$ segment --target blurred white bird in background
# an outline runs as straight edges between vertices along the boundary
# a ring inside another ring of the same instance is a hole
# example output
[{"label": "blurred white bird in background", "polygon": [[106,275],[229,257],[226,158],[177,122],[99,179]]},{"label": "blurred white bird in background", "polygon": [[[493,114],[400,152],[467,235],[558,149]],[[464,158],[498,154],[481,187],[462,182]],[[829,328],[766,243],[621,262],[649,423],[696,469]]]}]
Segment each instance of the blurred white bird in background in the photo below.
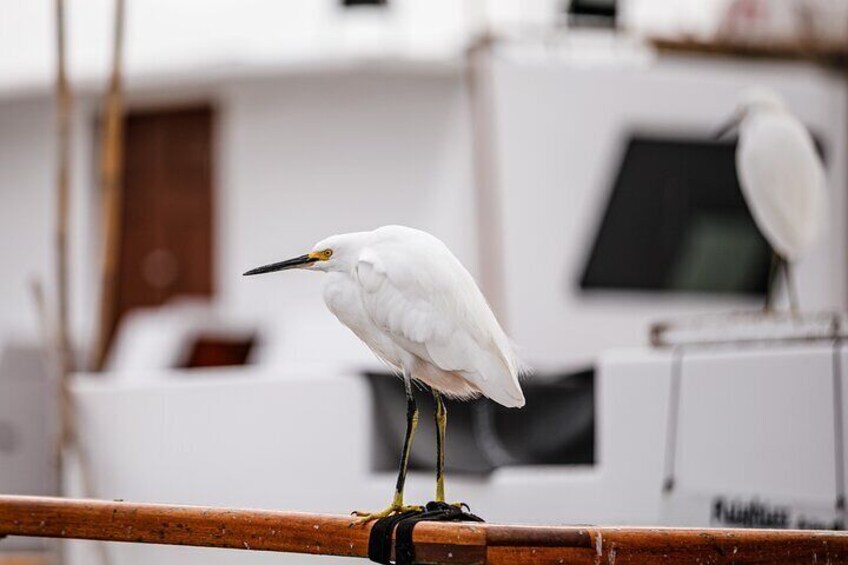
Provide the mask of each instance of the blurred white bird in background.
[{"label": "blurred white bird in background", "polygon": [[798,260],[820,237],[826,225],[827,209],[826,177],[823,163],[810,133],[800,121],[790,113],[781,97],[770,90],[758,88],[745,93],[734,116],[718,133],[719,138],[739,125],[739,139],[736,154],[737,176],[749,209],[758,227],[772,247],[774,254],[766,303],[767,310],[771,304],[771,283],[777,270],[782,266],[784,273],[791,311],[798,312],[798,300],[790,269],[791,264]]},{"label": "blurred white bird in background", "polygon": [[403,506],[403,491],[411,444],[418,420],[418,412],[412,390],[412,381],[420,381],[431,388],[436,404],[437,444],[437,474],[436,501],[444,502],[444,441],[446,413],[442,395],[463,400],[485,396],[507,407],[521,407],[526,402],[518,380],[519,367],[510,343],[472,277],[442,241],[423,231],[401,226],[384,226],[373,231],[334,235],[316,244],[311,252],[299,257],[250,270],[244,275],[253,275],[295,268],[327,272],[324,300],[331,312],[350,329],[382,360],[402,375],[407,395],[407,427],[393,502],[384,511],[372,513],[356,512],[362,522],[419,507]]}]

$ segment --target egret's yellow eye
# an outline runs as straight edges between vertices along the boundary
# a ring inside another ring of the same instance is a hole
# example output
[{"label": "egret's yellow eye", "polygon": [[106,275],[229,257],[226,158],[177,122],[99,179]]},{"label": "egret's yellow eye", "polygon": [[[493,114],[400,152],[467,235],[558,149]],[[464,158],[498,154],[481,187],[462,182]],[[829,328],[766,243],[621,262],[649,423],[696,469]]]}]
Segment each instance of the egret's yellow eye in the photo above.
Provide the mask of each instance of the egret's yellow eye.
[{"label": "egret's yellow eye", "polygon": [[325,259],[329,259],[332,256],[333,252],[331,249],[327,249],[323,251],[323,254]]}]

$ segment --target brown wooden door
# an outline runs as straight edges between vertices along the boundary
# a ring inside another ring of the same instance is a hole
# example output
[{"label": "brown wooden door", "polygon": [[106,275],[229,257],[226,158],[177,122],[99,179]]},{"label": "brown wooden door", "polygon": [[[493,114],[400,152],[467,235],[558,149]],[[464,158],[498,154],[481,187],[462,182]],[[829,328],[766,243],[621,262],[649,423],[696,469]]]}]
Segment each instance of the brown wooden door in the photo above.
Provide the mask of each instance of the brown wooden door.
[{"label": "brown wooden door", "polygon": [[213,292],[213,200],[212,173],[213,111],[205,106],[187,109],[134,112],[127,114],[125,126],[125,154],[119,270],[117,284],[115,318],[112,322],[112,335],[122,315],[133,308],[160,305],[177,295],[211,296]]}]

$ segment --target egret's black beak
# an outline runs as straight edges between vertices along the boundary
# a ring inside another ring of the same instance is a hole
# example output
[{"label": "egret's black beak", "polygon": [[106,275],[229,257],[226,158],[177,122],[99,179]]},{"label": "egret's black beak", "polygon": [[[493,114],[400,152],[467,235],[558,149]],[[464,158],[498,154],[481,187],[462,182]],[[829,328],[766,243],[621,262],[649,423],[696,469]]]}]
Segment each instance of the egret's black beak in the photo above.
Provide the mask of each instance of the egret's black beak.
[{"label": "egret's black beak", "polygon": [[245,276],[249,276],[285,270],[313,263],[320,259],[312,254],[307,254],[295,258],[270,264],[249,270],[242,275]]},{"label": "egret's black beak", "polygon": [[717,129],[714,134],[714,139],[721,140],[737,129],[743,117],[738,113],[735,113],[718,128]]}]

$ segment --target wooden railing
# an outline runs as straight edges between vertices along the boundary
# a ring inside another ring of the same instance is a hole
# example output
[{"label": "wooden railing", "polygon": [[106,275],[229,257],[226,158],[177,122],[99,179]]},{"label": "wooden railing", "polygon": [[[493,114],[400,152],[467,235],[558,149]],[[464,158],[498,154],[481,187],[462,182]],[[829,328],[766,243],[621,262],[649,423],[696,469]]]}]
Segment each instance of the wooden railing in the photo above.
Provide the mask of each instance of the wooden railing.
[{"label": "wooden railing", "polygon": [[[839,532],[760,530],[649,528],[579,526],[557,527],[514,526],[468,523],[422,523],[415,528],[414,540],[418,561],[425,563],[488,564],[592,564],[596,565],[689,564],[803,564],[848,563],[848,534]],[[370,525],[350,527],[350,517],[262,510],[162,505],[125,502],[15,496],[0,496],[0,536],[8,535],[227,548],[356,557],[366,557]]]}]

